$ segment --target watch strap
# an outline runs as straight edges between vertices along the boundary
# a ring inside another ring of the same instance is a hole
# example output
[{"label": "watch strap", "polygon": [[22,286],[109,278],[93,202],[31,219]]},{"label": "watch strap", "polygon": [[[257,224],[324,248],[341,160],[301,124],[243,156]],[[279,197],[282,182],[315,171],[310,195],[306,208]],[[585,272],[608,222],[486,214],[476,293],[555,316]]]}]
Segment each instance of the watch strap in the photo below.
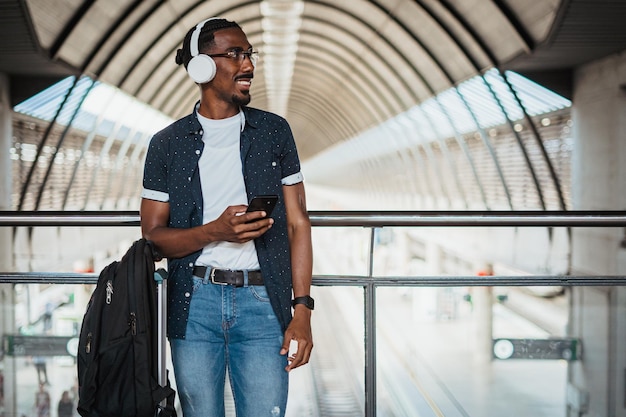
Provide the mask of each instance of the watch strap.
[{"label": "watch strap", "polygon": [[314,310],[314,300],[311,296],[307,295],[308,296],[295,297],[292,301],[292,307],[294,307],[298,304],[302,304],[304,305],[311,310]]}]

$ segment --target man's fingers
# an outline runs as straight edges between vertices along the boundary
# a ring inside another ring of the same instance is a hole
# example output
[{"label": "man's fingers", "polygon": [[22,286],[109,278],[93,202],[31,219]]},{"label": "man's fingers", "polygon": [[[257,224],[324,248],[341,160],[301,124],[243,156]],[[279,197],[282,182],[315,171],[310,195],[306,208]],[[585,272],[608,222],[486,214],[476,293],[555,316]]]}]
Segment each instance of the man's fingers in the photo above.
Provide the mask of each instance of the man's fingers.
[{"label": "man's fingers", "polygon": [[286,368],[287,372],[298,367],[306,364],[309,362],[310,356],[312,349],[312,344],[305,341],[299,342],[295,340],[291,340],[288,358],[288,365]]}]

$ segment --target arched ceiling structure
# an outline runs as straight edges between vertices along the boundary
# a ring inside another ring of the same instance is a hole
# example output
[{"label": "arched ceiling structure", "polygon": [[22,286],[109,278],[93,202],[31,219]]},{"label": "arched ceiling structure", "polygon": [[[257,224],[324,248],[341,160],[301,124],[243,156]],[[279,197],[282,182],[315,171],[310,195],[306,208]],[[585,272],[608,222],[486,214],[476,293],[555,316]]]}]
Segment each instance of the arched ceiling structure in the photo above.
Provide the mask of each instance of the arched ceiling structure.
[{"label": "arched ceiling structure", "polygon": [[[0,70],[11,77],[12,99],[15,103],[62,76],[82,73],[120,88],[174,118],[188,114],[198,96],[197,88],[174,62],[175,53],[187,31],[199,21],[212,16],[220,16],[237,21],[244,28],[250,41],[262,53],[253,84],[251,105],[280,113],[290,121],[303,159],[311,157],[328,147],[354,136],[471,77],[493,67],[516,70],[529,74],[568,96],[572,67],[623,49],[626,42],[626,1],[554,0],[222,0],[206,1],[190,0],[0,0]],[[277,72],[292,64],[294,71]]]}]

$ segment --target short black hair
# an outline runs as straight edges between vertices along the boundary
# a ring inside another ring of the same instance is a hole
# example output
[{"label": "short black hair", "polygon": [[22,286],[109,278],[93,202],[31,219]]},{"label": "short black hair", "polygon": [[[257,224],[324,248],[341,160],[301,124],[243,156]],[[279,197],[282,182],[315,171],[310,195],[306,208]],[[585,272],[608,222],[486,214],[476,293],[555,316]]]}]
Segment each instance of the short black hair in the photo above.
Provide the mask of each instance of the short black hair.
[{"label": "short black hair", "polygon": [[[198,50],[201,52],[214,44],[214,34],[217,30],[229,28],[242,28],[235,22],[220,18],[216,18],[208,21],[204,24],[199,35],[198,42]],[[182,48],[178,49],[176,54],[175,61],[177,65],[183,64],[186,69],[191,58],[190,43],[191,37],[197,26],[193,26],[187,33],[183,41]]]}]

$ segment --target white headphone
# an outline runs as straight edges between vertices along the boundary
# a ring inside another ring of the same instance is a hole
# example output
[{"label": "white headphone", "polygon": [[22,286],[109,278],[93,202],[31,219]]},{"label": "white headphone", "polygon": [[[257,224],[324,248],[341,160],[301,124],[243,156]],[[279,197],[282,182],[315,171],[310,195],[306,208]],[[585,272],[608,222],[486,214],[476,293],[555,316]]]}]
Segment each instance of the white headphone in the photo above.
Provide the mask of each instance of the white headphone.
[{"label": "white headphone", "polygon": [[199,37],[202,29],[205,24],[212,20],[221,19],[216,17],[212,17],[197,24],[195,29],[190,38],[190,52],[192,57],[187,66],[187,71],[190,77],[195,83],[202,84],[210,82],[216,76],[216,65],[214,60],[208,55],[199,53]]}]

